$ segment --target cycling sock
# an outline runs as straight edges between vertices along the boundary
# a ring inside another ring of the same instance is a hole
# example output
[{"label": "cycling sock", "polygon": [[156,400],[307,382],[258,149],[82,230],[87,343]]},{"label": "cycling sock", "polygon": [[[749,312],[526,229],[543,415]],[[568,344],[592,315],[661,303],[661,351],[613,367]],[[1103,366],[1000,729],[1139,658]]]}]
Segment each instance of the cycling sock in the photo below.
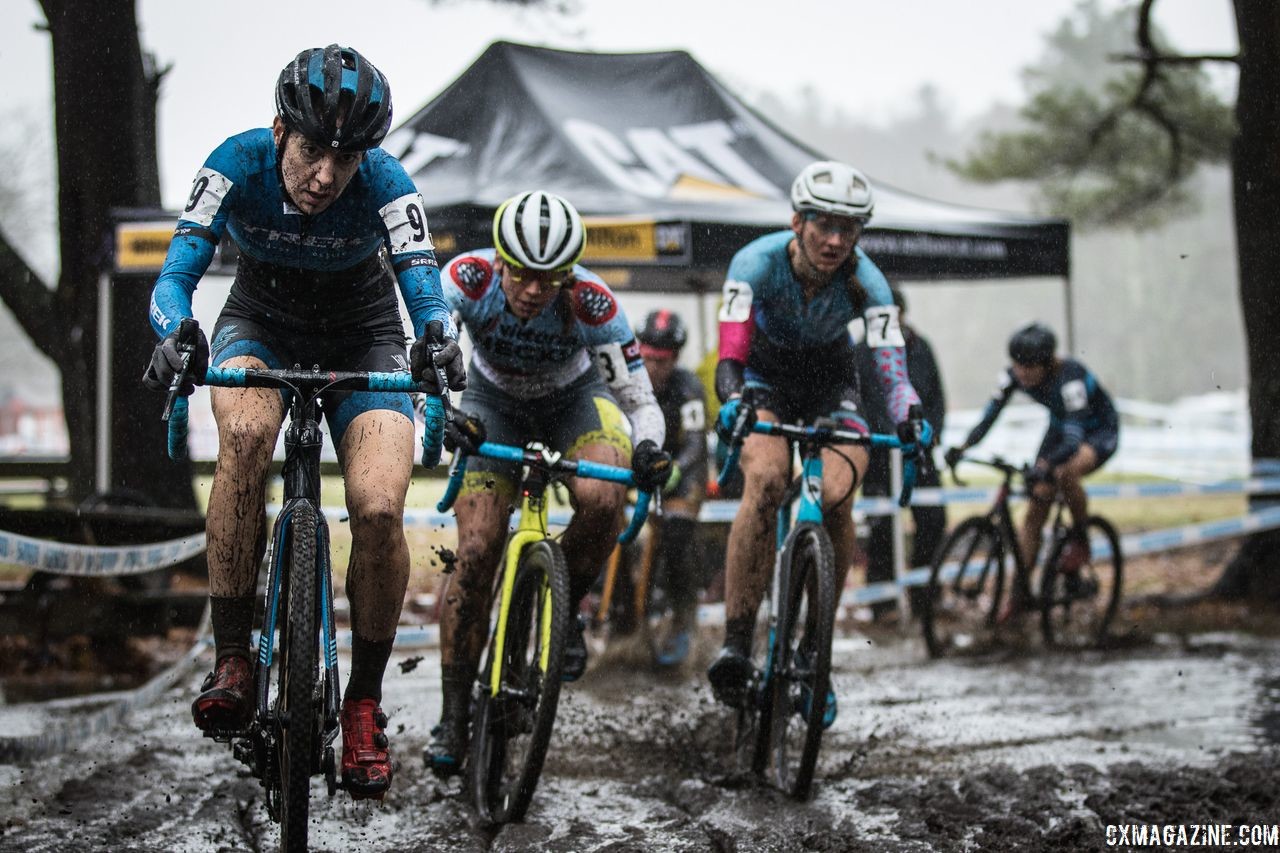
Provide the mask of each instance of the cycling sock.
[{"label": "cycling sock", "polygon": [[469,715],[471,690],[476,677],[477,667],[476,663],[441,664],[442,705],[442,719],[466,720]]},{"label": "cycling sock", "polygon": [[754,617],[742,616],[726,620],[726,628],[724,646],[735,653],[745,657],[750,657],[751,644],[755,621]]},{"label": "cycling sock", "polygon": [[697,594],[699,568],[694,563],[697,523],[693,518],[669,517],[663,520],[661,541],[666,587],[672,598],[673,604],[677,606],[687,605],[693,601]]},{"label": "cycling sock", "polygon": [[215,643],[216,658],[220,659],[228,655],[250,656],[249,643],[256,599],[255,595],[226,597],[218,596],[210,596],[210,614]]},{"label": "cycling sock", "polygon": [[351,673],[344,694],[344,701],[371,699],[381,702],[382,681],[393,645],[393,639],[378,641],[366,640],[353,633],[352,640],[352,658]]},{"label": "cycling sock", "polygon": [[569,586],[569,608],[571,614],[577,614],[583,599],[590,591],[595,580],[595,576],[571,576]]}]

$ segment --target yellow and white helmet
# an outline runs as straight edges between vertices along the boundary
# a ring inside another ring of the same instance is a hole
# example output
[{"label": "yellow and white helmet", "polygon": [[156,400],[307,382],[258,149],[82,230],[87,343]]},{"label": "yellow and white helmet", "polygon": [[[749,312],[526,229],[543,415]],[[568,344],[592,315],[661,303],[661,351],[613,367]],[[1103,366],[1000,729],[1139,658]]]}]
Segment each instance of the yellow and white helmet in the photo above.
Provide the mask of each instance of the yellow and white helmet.
[{"label": "yellow and white helmet", "polygon": [[495,213],[493,224],[494,245],[500,256],[512,266],[537,270],[567,270],[581,258],[585,247],[585,227],[576,209],[564,198],[553,193],[536,190],[521,193],[502,203]]}]

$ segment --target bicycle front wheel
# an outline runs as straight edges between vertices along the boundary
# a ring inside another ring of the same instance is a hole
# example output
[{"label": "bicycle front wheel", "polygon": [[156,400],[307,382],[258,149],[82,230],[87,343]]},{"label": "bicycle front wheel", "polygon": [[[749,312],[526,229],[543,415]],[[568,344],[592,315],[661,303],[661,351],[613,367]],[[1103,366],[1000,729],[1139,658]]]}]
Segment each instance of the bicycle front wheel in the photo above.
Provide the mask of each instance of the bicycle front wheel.
[{"label": "bicycle front wheel", "polygon": [[1106,644],[1109,628],[1117,610],[1122,590],[1123,574],[1123,557],[1118,533],[1108,520],[1093,515],[1086,523],[1090,545],[1088,558],[1078,568],[1064,565],[1064,552],[1069,539],[1064,536],[1058,537],[1053,544],[1044,570],[1040,596],[1042,633],[1046,644],[1069,648],[1082,648]]},{"label": "bicycle front wheel", "polygon": [[931,565],[929,582],[917,601],[924,639],[930,656],[935,658],[950,654],[976,651],[993,636],[1005,582],[1005,542],[996,526],[986,517],[974,517],[965,520],[950,534]]},{"label": "bicycle front wheel", "polygon": [[801,523],[788,536],[779,567],[786,584],[768,674],[771,709],[769,725],[772,781],[789,795],[802,800],[809,797],[823,732],[833,718],[835,707],[829,708],[831,653],[835,606],[835,578],[833,550],[828,534],[819,524]]},{"label": "bicycle front wheel", "polygon": [[501,679],[498,693],[492,693],[487,676],[474,708],[470,783],[478,813],[483,820],[495,824],[521,820],[529,806],[540,775],[551,737],[559,698],[565,641],[569,626],[568,572],[562,551],[555,541],[544,540],[525,547],[519,560],[506,619],[504,648],[496,649],[496,631],[490,647],[487,674],[496,663],[501,663]]},{"label": "bicycle front wheel", "polygon": [[281,631],[281,650],[276,708],[276,738],[281,789],[281,851],[307,851],[310,786],[311,777],[317,764],[320,738],[316,699],[318,678],[317,520],[315,507],[299,503],[292,511],[288,537],[288,593],[285,624]]}]

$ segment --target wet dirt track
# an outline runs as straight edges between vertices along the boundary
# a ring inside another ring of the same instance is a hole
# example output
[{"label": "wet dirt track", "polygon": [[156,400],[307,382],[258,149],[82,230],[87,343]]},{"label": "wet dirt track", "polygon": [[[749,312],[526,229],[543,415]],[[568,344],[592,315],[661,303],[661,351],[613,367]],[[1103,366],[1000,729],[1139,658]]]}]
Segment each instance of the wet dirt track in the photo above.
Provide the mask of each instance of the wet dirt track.
[{"label": "wet dirt track", "polygon": [[[956,662],[926,663],[921,643],[893,635],[847,636],[837,640],[839,719],[826,735],[813,802],[797,804],[733,771],[726,747],[732,719],[712,702],[699,665],[675,674],[651,674],[625,646],[601,656],[582,683],[566,688],[549,761],[527,822],[494,833],[478,827],[455,785],[441,785],[422,771],[421,750],[439,710],[438,660],[432,652],[406,651],[393,655],[384,703],[400,768],[391,793],[382,807],[323,797],[319,781],[313,788],[313,850],[845,850],[1102,849],[1106,823],[1280,823],[1280,640],[1235,633],[1156,638],[1117,652],[1066,655],[1042,651]],[[276,834],[259,802],[257,783],[239,773],[226,747],[202,739],[190,724],[188,707],[201,677],[195,673],[154,708],[133,715],[111,733],[37,765],[0,766],[0,850],[220,851],[274,849]],[[417,667],[404,674],[397,663],[426,654]],[[705,637],[698,665],[711,653]]]}]

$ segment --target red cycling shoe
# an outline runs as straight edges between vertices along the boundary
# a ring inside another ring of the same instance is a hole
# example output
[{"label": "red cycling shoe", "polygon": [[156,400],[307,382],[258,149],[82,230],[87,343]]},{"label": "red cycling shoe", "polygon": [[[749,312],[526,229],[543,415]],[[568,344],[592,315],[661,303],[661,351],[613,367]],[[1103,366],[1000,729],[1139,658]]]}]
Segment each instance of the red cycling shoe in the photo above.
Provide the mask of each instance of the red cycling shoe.
[{"label": "red cycling shoe", "polygon": [[238,732],[247,727],[252,717],[254,684],[251,664],[247,656],[229,653],[218,660],[213,671],[204,680],[201,693],[191,705],[195,725],[203,731],[214,733],[227,733]]},{"label": "red cycling shoe", "polygon": [[393,772],[385,730],[388,720],[375,699],[344,700],[341,715],[343,743],[341,774],[344,786],[354,799],[382,799],[391,784]]},{"label": "red cycling shoe", "polygon": [[1060,555],[1058,564],[1059,570],[1065,574],[1076,573],[1091,561],[1091,548],[1087,535],[1072,533],[1065,543]]}]

